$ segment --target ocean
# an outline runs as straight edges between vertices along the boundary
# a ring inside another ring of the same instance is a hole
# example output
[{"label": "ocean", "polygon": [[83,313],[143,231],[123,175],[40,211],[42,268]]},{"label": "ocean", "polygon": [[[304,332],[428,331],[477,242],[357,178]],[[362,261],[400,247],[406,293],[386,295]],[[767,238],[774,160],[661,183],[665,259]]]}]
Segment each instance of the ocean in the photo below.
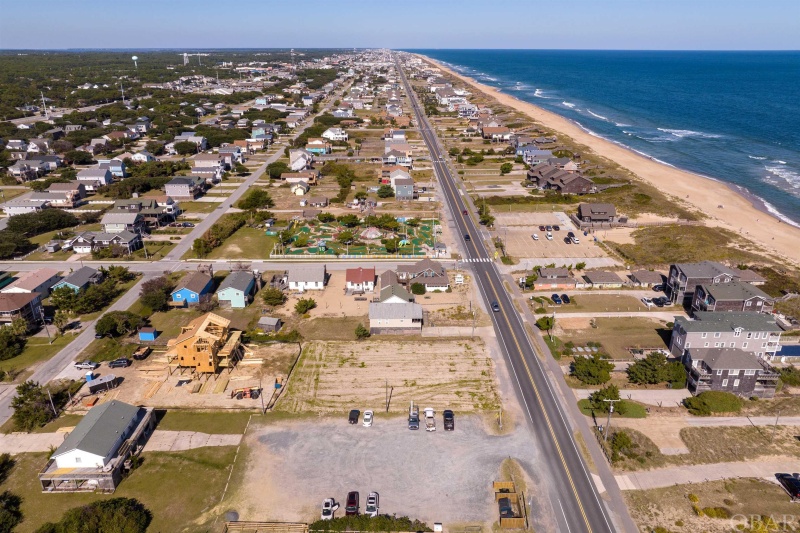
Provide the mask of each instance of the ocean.
[{"label": "ocean", "polygon": [[584,130],[664,163],[731,184],[748,194],[758,196],[769,211],[787,221],[800,225],[800,52],[708,52],[525,50],[409,50],[436,59],[461,73],[516,97],[561,115],[579,124]]}]

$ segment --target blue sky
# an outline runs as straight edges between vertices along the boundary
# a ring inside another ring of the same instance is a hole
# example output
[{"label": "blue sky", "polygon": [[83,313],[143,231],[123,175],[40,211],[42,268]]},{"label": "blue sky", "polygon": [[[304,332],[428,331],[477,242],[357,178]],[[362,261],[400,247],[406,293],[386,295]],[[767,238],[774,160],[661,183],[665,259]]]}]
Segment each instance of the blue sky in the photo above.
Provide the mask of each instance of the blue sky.
[{"label": "blue sky", "polygon": [[202,0],[44,0],[32,3],[7,0],[0,0],[0,48],[115,48],[330,47],[451,48],[645,49],[800,50],[800,0],[373,0],[241,0],[234,2]]}]

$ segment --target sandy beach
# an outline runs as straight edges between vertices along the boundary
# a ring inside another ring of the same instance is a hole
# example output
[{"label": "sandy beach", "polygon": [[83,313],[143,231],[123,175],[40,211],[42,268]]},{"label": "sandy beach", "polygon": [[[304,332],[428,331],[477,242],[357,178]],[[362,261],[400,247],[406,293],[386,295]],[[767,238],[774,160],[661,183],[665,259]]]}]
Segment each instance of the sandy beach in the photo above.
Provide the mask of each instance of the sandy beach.
[{"label": "sandy beach", "polygon": [[782,256],[788,262],[800,265],[800,229],[783,222],[768,212],[758,198],[748,198],[724,183],[660,163],[607,140],[587,133],[572,121],[500,91],[454,71],[429,57],[418,56],[505,105],[526,114],[544,126],[566,136],[587,147],[593,152],[610,160],[629,170],[641,179],[659,188],[676,200],[690,204],[708,216],[707,224],[726,228],[740,234],[773,254]]}]

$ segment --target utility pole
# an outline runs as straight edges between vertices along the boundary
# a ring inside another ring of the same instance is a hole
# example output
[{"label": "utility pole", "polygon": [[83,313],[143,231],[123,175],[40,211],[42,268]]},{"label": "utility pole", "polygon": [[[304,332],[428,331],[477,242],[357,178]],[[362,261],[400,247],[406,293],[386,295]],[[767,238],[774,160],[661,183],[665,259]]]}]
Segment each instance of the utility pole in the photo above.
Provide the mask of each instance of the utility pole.
[{"label": "utility pole", "polygon": [[474,338],[475,334],[476,318],[476,314],[474,310],[472,312],[473,321],[472,322],[472,338]]},{"label": "utility pole", "polygon": [[605,399],[604,402],[609,402],[610,404],[607,422],[605,430],[604,441],[607,442],[610,425],[611,416],[614,410],[614,403],[621,401],[621,399],[613,400],[609,399]]},{"label": "utility pole", "polygon": [[779,409],[776,415],[776,419],[775,423],[773,427],[773,430],[771,438],[771,442],[773,442],[775,437],[776,432],[779,419],[780,415],[780,411]]},{"label": "utility pole", "polygon": [[49,388],[47,390],[50,403],[54,416],[58,416],[58,413],[54,405],[51,394]]}]

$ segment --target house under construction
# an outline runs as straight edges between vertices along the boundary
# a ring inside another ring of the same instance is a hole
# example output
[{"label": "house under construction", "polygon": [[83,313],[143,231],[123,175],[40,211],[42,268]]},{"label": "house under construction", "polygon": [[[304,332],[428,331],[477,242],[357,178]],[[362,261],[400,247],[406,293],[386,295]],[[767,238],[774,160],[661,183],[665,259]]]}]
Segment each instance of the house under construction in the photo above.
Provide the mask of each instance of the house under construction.
[{"label": "house under construction", "polygon": [[172,348],[167,355],[170,359],[170,366],[187,367],[193,368],[197,373],[216,373],[223,368],[232,368],[243,355],[243,349],[241,341],[242,331],[229,329],[230,321],[213,313],[208,313],[197,318],[182,328],[180,335],[174,340],[169,342]]}]

